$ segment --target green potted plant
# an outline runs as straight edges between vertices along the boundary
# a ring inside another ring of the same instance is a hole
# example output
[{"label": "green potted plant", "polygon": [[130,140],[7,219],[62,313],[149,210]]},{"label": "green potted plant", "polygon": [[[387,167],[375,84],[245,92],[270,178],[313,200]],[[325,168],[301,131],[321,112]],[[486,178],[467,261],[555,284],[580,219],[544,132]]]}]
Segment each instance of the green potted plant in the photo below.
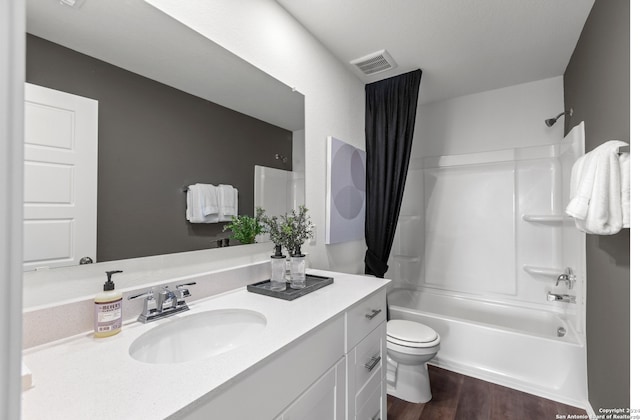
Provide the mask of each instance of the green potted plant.
[{"label": "green potted plant", "polygon": [[231,223],[224,226],[223,231],[231,230],[232,234],[229,238],[237,240],[242,244],[254,244],[256,236],[264,232],[262,225],[258,219],[250,216],[240,215],[242,216],[233,216]]},{"label": "green potted plant", "polygon": [[299,250],[306,240],[312,237],[312,229],[313,225],[308,215],[308,210],[304,205],[300,205],[297,211],[295,209],[278,217],[274,216],[268,216],[264,209],[258,207],[256,210],[257,218],[264,227],[264,232],[268,233],[273,244],[286,248],[290,256],[296,252],[296,248]]},{"label": "green potted plant", "polygon": [[308,209],[303,205],[299,206],[297,213],[295,209],[291,211],[291,214],[286,213],[282,217],[282,225],[281,229],[284,237],[284,246],[287,250],[290,256],[300,253],[300,249],[306,240],[312,237],[312,224],[310,219],[308,216]]},{"label": "green potted plant", "polygon": [[276,247],[280,246],[280,247],[284,246],[286,239],[283,232],[282,233],[281,225],[276,216],[268,216],[263,208],[257,206],[256,211],[256,218],[261,225],[263,229],[263,233],[267,233],[269,235],[269,239],[273,242]]}]

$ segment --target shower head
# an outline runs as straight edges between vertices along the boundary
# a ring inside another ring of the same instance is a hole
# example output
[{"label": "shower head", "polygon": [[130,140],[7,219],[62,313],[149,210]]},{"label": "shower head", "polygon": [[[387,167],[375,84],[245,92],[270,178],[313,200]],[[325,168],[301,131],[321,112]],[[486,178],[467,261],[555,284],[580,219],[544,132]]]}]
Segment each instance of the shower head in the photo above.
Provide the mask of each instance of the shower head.
[{"label": "shower head", "polygon": [[546,123],[547,127],[552,127],[557,121],[560,117],[564,115],[569,115],[567,116],[571,117],[573,113],[573,111],[571,107],[570,109],[559,114],[556,117],[548,119],[545,120],[545,125]]}]

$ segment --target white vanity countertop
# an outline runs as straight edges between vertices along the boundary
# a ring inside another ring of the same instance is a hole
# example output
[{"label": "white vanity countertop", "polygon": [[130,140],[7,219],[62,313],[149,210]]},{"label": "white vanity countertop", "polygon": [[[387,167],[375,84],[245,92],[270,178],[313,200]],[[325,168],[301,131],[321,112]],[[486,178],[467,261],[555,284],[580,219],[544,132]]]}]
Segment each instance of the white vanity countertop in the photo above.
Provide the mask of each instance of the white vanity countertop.
[{"label": "white vanity countertop", "polygon": [[[90,333],[26,350],[22,360],[33,373],[33,388],[23,392],[22,414],[24,420],[59,419],[142,419],[149,420],[166,418],[222,385],[367,296],[385,286],[389,280],[316,270],[309,270],[310,273],[334,277],[334,283],[291,302],[248,292],[243,288],[192,303],[190,311],[147,324],[131,323],[123,327],[122,332],[112,337],[97,339]],[[148,364],[136,361],[129,356],[128,349],[132,342],[144,332],[173,319],[209,310],[228,308],[243,308],[261,312],[267,319],[267,324],[254,342],[205,360],[173,364]]]}]

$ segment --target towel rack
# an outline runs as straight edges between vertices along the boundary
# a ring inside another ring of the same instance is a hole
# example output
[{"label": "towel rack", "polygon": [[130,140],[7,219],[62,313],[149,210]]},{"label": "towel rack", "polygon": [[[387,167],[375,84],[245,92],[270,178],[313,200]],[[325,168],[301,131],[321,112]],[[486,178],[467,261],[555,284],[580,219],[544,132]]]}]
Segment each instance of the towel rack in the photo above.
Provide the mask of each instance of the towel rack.
[{"label": "towel rack", "polygon": [[618,153],[630,153],[630,146],[623,146],[618,149]]}]

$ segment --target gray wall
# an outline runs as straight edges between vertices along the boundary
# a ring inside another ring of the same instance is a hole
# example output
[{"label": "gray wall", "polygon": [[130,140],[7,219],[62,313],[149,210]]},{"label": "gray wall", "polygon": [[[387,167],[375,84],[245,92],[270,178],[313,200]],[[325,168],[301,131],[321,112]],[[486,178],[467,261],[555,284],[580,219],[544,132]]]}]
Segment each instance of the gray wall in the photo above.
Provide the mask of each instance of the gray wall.
[{"label": "gray wall", "polygon": [[291,158],[286,165],[274,160],[275,153],[291,156],[292,132],[274,126],[34,36],[27,35],[27,80],[31,83],[99,100],[98,169],[98,206],[97,259],[102,261],[194,250],[213,247],[211,241],[230,233],[221,233],[224,224],[190,224],[185,220],[186,196],[182,187],[196,182],[233,185],[239,190],[239,214],[253,215],[253,192],[254,164],[291,170]]},{"label": "gray wall", "polygon": [[[566,107],[574,109],[574,115],[565,125],[566,132],[584,119],[586,134],[586,150],[590,151],[607,140],[616,139],[630,142],[630,0],[596,0],[566,71],[564,77]],[[600,407],[613,408],[628,408],[630,403],[630,270],[630,229],[623,229],[620,233],[610,236],[587,235],[587,314],[586,321],[589,400],[596,413]]]}]

